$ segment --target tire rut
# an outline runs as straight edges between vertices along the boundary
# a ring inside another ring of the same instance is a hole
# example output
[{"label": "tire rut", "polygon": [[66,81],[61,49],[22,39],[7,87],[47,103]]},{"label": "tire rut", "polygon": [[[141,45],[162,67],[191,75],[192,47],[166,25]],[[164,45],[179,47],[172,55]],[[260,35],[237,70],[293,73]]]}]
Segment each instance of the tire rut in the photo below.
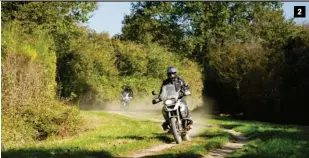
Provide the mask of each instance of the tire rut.
[{"label": "tire rut", "polygon": [[222,129],[225,131],[231,134],[237,139],[236,142],[229,142],[225,144],[219,148],[213,150],[208,153],[203,157],[206,158],[223,158],[232,153],[236,150],[242,148],[247,142],[248,138],[243,136],[242,135],[240,132],[237,132],[233,130],[227,129]]},{"label": "tire rut", "polygon": [[[234,142],[229,142],[225,144],[219,148],[212,150],[205,155],[204,158],[223,158],[238,149],[242,148],[246,143],[248,138],[243,136],[242,133],[229,129],[226,129],[216,125],[205,124],[199,123],[194,123],[194,127],[198,126],[199,128],[204,127],[204,128],[211,127],[217,127],[233,135],[237,140]],[[172,147],[178,144],[174,143],[157,145],[147,149],[138,152],[128,157],[138,158],[140,157],[151,156],[158,152]],[[131,112],[111,111],[104,111],[113,114],[117,114],[137,119],[143,120],[147,120],[155,122],[160,122],[162,124],[163,120],[151,118],[147,118],[138,116],[139,112]],[[200,133],[196,131],[194,132],[190,132],[189,136],[191,137],[189,138],[193,138],[199,134]]]}]

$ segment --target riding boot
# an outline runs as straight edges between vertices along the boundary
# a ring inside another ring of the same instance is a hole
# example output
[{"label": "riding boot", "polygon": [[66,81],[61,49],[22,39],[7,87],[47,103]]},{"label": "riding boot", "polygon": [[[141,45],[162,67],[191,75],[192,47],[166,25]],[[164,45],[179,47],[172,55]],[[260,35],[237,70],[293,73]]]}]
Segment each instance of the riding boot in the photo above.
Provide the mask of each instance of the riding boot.
[{"label": "riding boot", "polygon": [[168,130],[169,129],[169,125],[167,121],[166,121],[162,123],[162,127],[164,131]]},{"label": "riding boot", "polygon": [[183,118],[186,118],[187,122],[187,127],[190,129],[192,129],[193,120],[192,120],[190,111],[187,105],[187,103],[185,99],[184,98],[180,101],[183,103],[184,107],[184,108],[185,109],[181,110],[181,114]]},{"label": "riding boot", "polygon": [[163,117],[165,121],[164,123],[163,121],[162,127],[164,131],[168,130],[169,128],[169,126],[168,117],[166,112],[163,107],[162,110]]}]

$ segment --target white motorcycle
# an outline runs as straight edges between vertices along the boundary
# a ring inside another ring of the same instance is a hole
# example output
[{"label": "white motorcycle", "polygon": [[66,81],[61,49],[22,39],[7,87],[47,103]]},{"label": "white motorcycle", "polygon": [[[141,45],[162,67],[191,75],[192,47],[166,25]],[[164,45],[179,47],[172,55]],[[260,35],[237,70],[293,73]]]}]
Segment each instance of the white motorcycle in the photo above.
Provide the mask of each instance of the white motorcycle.
[{"label": "white motorcycle", "polygon": [[[181,143],[183,139],[185,140],[189,140],[188,133],[190,129],[188,125],[188,119],[185,118],[181,116],[181,111],[184,111],[185,105],[181,102],[181,98],[184,96],[190,95],[191,94],[189,90],[186,90],[181,94],[180,90],[178,91],[177,92],[174,85],[166,85],[162,87],[162,92],[158,98],[153,100],[153,104],[160,103],[158,102],[163,101],[164,106],[164,110],[168,113],[169,122],[169,126],[172,133],[177,144]],[[152,91],[153,96],[158,94],[154,91]]]}]

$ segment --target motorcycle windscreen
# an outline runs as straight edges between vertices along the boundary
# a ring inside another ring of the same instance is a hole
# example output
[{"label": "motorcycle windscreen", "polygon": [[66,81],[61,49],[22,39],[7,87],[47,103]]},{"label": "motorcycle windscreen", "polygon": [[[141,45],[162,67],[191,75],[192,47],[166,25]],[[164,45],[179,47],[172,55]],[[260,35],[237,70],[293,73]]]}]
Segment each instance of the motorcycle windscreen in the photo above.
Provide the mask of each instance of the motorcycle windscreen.
[{"label": "motorcycle windscreen", "polygon": [[160,98],[163,100],[165,100],[173,98],[177,99],[179,95],[179,92],[177,92],[174,85],[172,84],[167,84],[169,85],[164,85],[162,88],[162,93],[161,91]]}]

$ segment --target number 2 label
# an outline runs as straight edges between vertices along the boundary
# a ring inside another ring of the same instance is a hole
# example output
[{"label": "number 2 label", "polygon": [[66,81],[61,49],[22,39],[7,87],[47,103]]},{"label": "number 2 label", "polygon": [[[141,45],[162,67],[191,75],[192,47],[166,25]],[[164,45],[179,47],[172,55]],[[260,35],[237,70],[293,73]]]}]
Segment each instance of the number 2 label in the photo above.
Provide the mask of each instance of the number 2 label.
[{"label": "number 2 label", "polygon": [[306,6],[294,6],[294,18],[305,18],[306,16]]},{"label": "number 2 label", "polygon": [[302,15],[302,9],[298,9],[298,15]]}]

